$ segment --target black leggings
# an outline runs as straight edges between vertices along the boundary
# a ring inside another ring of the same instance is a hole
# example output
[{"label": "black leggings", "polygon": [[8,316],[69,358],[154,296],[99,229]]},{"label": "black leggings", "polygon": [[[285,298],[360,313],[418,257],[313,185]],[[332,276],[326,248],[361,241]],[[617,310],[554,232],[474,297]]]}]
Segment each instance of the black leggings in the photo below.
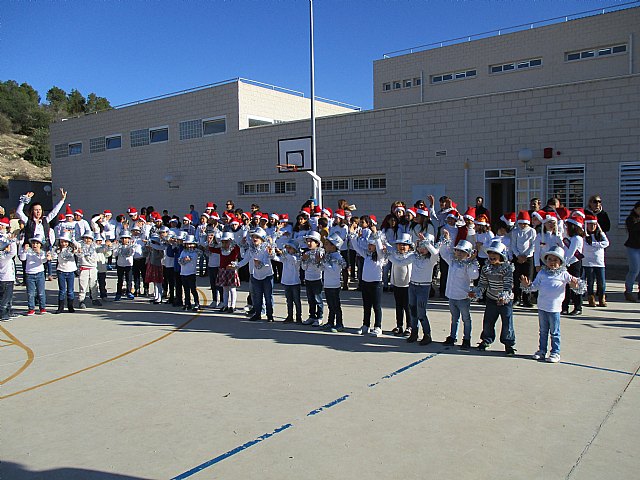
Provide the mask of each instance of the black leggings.
[{"label": "black leggings", "polygon": [[[396,322],[398,328],[402,329],[405,324],[406,324],[407,329],[410,325],[410,314],[408,300],[408,293],[409,287],[401,287],[393,286],[393,290],[395,302],[396,316]],[[406,323],[404,323],[403,318],[406,318]]]},{"label": "black leggings", "polygon": [[381,303],[383,287],[382,281],[371,282],[361,281],[361,292],[363,303],[363,325],[370,327],[371,321],[371,311],[373,308],[374,314],[374,327],[382,327],[382,312]]},{"label": "black leggings", "polygon": [[[564,300],[562,304],[562,310],[567,311],[571,303],[574,306],[575,310],[580,311],[582,310],[582,298],[581,294],[576,293],[572,290],[568,284],[567,284],[565,288],[565,295]],[[567,272],[574,277],[581,278],[582,261],[578,261],[567,267]]]},{"label": "black leggings", "polygon": [[186,275],[182,276],[182,284],[184,289],[185,295],[185,306],[191,306],[191,295],[193,298],[193,305],[199,305],[199,299],[198,294],[196,288],[196,274]]}]

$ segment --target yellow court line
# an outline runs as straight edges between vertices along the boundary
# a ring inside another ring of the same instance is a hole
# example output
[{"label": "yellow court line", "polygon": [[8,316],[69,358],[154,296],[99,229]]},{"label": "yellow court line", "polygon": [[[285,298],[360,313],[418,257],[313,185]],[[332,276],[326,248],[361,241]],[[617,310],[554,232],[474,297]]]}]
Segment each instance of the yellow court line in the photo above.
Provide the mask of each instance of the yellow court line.
[{"label": "yellow court line", "polygon": [[15,342],[10,341],[12,340],[0,339],[0,342],[9,343],[7,344],[12,344]]},{"label": "yellow court line", "polygon": [[2,326],[0,324],[0,330],[5,335],[11,340],[11,344],[15,345],[21,348],[26,352],[27,358],[21,367],[8,377],[0,381],[0,385],[3,385],[11,380],[15,378],[26,370],[30,366],[34,359],[34,355],[33,351]]},{"label": "yellow court line", "polygon": [[[202,312],[198,312],[188,320],[171,331],[151,341],[146,343],[103,361],[76,371],[30,387],[5,395],[0,396],[0,400],[2,400],[46,386],[96,368],[112,362],[160,341],[181,330],[194,320],[201,315]],[[198,288],[199,293],[204,297],[205,302],[202,304],[206,303],[207,299],[206,295]],[[11,378],[18,376],[15,373]],[[9,334],[10,338],[13,337]]]}]

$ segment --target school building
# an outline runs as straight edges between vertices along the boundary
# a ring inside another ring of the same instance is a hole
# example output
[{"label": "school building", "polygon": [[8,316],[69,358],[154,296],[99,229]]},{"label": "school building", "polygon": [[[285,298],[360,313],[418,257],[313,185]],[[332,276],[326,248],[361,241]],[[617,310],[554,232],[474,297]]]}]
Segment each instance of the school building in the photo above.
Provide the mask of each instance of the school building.
[{"label": "school building", "polygon": [[[317,100],[317,173],[322,179],[324,205],[334,208],[342,197],[359,207],[357,213],[385,214],[395,199],[412,202],[429,194],[451,196],[461,207],[482,194],[496,219],[504,212],[528,208],[529,198],[558,196],[567,207],[583,207],[591,194],[601,194],[612,221],[610,263],[624,262],[625,218],[640,194],[640,49],[640,7],[540,24],[503,32],[388,54],[374,62],[374,110],[360,111],[340,102]],[[118,214],[130,206],[150,205],[183,215],[191,202],[199,209],[209,200],[221,206],[228,199],[245,208],[255,201],[265,210],[295,214],[312,191],[312,177],[305,172],[278,172],[278,141],[309,136],[309,99],[292,92],[243,79],[234,80],[51,124],[52,173],[54,190],[61,185],[70,191],[69,202],[92,213],[108,208]]]}]

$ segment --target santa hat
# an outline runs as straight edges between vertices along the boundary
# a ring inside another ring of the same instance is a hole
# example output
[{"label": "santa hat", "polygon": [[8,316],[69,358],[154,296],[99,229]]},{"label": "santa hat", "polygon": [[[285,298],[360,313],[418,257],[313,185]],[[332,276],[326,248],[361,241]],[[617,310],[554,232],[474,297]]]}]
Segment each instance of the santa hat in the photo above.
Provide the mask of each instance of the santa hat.
[{"label": "santa hat", "polygon": [[399,212],[397,211],[405,212],[406,208],[401,205],[398,205],[393,208],[393,212]]},{"label": "santa hat", "polygon": [[315,206],[313,212],[313,216],[320,216],[322,212],[322,208],[321,210],[320,206]]},{"label": "santa hat", "polygon": [[567,208],[563,207],[560,207],[556,209],[558,216],[561,220],[565,220],[570,217],[570,212]]},{"label": "santa hat", "polygon": [[476,214],[476,208],[474,207],[469,207],[465,213],[464,216],[465,219],[474,220],[475,220]]},{"label": "santa hat", "polygon": [[311,216],[311,210],[309,207],[305,207],[301,209],[300,213],[308,218]]},{"label": "santa hat", "polygon": [[136,215],[139,213],[135,207],[129,207],[127,210],[127,214],[131,216]]},{"label": "santa hat", "polygon": [[516,216],[515,212],[506,212],[500,217],[500,221],[501,220],[509,226],[514,226],[516,222]]},{"label": "santa hat", "polygon": [[69,216],[72,217],[74,216],[72,209],[70,208],[70,204],[67,204],[65,212],[65,217]]},{"label": "santa hat", "polygon": [[585,213],[583,208],[579,208],[575,209],[571,212],[570,217],[580,216],[581,217],[584,219],[585,217]]},{"label": "santa hat", "polygon": [[554,212],[543,212],[545,213],[545,217],[544,218],[543,223],[545,223],[553,221],[558,222],[558,215]]},{"label": "santa hat", "polygon": [[345,211],[342,209],[338,209],[334,212],[334,216],[337,218],[341,219],[345,219]]},{"label": "santa hat", "polygon": [[9,218],[5,217],[4,217],[0,219],[0,225],[6,228],[10,226],[10,222]]},{"label": "santa hat", "polygon": [[75,216],[76,215],[80,215],[78,216],[83,217],[83,211],[81,209],[77,209],[73,212]]},{"label": "santa hat", "polygon": [[279,216],[279,221],[287,223],[289,220],[289,215],[285,213]]},{"label": "santa hat", "polygon": [[216,205],[212,202],[208,202],[206,205],[205,210],[210,209],[214,210],[216,209]]},{"label": "santa hat", "polygon": [[586,215],[584,221],[585,224],[597,224],[598,222],[598,220],[596,216],[592,215]]},{"label": "santa hat", "polygon": [[220,218],[219,214],[218,213],[214,211],[210,216],[210,218],[217,220],[221,219]]},{"label": "santa hat", "polygon": [[262,213],[258,216],[260,216],[260,221],[268,221],[269,219],[269,218],[268,214],[264,213]]},{"label": "santa hat", "polygon": [[455,201],[454,203],[453,199],[451,202],[452,208],[457,210],[457,205]]},{"label": "santa hat", "polygon": [[151,218],[155,221],[161,221],[162,219],[162,217],[160,213],[156,211],[153,211],[150,215]]},{"label": "santa hat", "polygon": [[65,215],[61,213],[61,214],[58,215],[57,220],[60,221],[64,221],[65,219]]},{"label": "santa hat", "polygon": [[322,209],[322,213],[330,217],[334,214],[333,213],[332,210],[328,207],[326,207]]},{"label": "santa hat", "polygon": [[483,214],[480,214],[474,222],[477,225],[489,226],[489,220],[487,216]]},{"label": "santa hat", "polygon": [[278,222],[280,218],[278,214],[276,213],[271,213],[269,216],[269,218],[273,219],[277,222]]},{"label": "santa hat", "polygon": [[458,211],[454,209],[453,209],[449,211],[446,217],[447,219],[450,218],[457,220],[460,218],[460,215]]},{"label": "santa hat", "polygon": [[208,220],[210,217],[210,215],[205,212],[204,212],[200,214],[200,217],[204,217]]},{"label": "santa hat", "polygon": [[112,212],[109,210],[107,209],[103,211],[103,214],[106,215],[112,215]]},{"label": "santa hat", "polygon": [[191,214],[187,214],[183,216],[183,221],[193,222],[193,218]]},{"label": "santa hat", "polygon": [[229,220],[229,224],[232,225],[238,225],[240,224],[240,220],[235,216],[230,216]]},{"label": "santa hat", "polygon": [[260,211],[257,210],[251,213],[251,215],[252,218],[256,218],[254,217],[260,218],[262,215]]},{"label": "santa hat", "polygon": [[419,214],[428,217],[429,215],[429,211],[426,209],[414,209],[418,215]]},{"label": "santa hat", "polygon": [[244,211],[246,212],[242,212],[241,216],[246,218],[248,220],[252,219],[251,218],[251,212],[248,212]]},{"label": "santa hat", "polygon": [[577,215],[572,217],[571,217],[566,220],[567,223],[571,223],[579,227],[584,230],[584,226],[585,220],[582,216]]},{"label": "santa hat", "polygon": [[414,219],[417,215],[417,211],[416,208],[412,207],[406,209],[406,213],[413,217]]},{"label": "santa hat", "polygon": [[517,222],[518,223],[530,224],[531,223],[531,219],[528,211],[524,210],[522,210],[518,213]]},{"label": "santa hat", "polygon": [[531,215],[532,219],[534,217],[538,219],[541,222],[543,222],[545,217],[546,216],[544,211],[540,210],[541,211],[534,211]]},{"label": "santa hat", "polygon": [[372,215],[368,216],[370,217],[372,224],[377,226],[377,217],[374,215]]}]

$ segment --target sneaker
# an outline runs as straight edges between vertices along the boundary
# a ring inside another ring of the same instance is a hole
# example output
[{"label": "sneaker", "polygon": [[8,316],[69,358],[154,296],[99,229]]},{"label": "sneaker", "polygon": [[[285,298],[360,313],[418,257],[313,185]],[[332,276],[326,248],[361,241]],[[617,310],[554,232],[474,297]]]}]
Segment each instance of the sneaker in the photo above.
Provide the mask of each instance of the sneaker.
[{"label": "sneaker", "polygon": [[432,343],[432,338],[430,334],[424,334],[422,340],[420,340],[419,344],[423,346],[427,345],[431,343]]},{"label": "sneaker", "polygon": [[314,320],[312,324],[313,327],[320,327],[321,325],[322,319],[314,319]]},{"label": "sneaker", "polygon": [[275,322],[274,317],[271,315],[267,315],[267,322]]},{"label": "sneaker", "polygon": [[293,323],[294,321],[294,319],[292,317],[288,316],[288,318],[287,316],[283,322],[284,323]]},{"label": "sneaker", "polygon": [[46,314],[47,312],[45,308],[41,308],[39,311],[39,314]]},{"label": "sneaker", "polygon": [[515,352],[516,350],[511,346],[505,346],[505,355],[508,356],[515,356]]},{"label": "sneaker", "polygon": [[117,295],[114,297],[114,301],[120,301],[121,299],[121,295],[117,294],[119,295]]},{"label": "sneaker", "polygon": [[443,343],[443,345],[447,345],[449,346],[454,345],[457,339],[454,338],[450,336],[449,335]]},{"label": "sneaker", "polygon": [[392,331],[391,333],[395,336],[401,336],[403,333],[403,331],[401,327],[395,327]]},{"label": "sneaker", "polygon": [[35,314],[35,310],[31,309],[33,310],[28,310],[26,314],[27,316],[31,316]]},{"label": "sneaker", "polygon": [[412,336],[411,335],[412,331],[411,327],[409,327],[403,332],[403,336],[406,337]]},{"label": "sneaker", "polygon": [[536,351],[532,356],[531,358],[538,361],[544,361],[545,359],[545,355],[544,353],[540,351]]},{"label": "sneaker", "polygon": [[577,309],[577,308],[573,310],[568,314],[571,316],[577,316],[582,315],[582,309]]},{"label": "sneaker", "polygon": [[370,333],[371,336],[378,337],[382,335],[382,329],[379,327],[375,327]]},{"label": "sneaker", "polygon": [[128,293],[127,296],[127,298],[132,300],[133,299],[135,298],[134,294],[130,293]]},{"label": "sneaker", "polygon": [[462,343],[460,347],[461,350],[465,350],[466,351],[470,350],[470,340],[468,339],[463,339]]},{"label": "sneaker", "polygon": [[102,302],[101,301],[96,299],[97,300],[92,300],[92,305],[97,306],[102,306]]},{"label": "sneaker", "polygon": [[192,311],[197,312],[200,310],[200,305],[197,304],[193,306]]},{"label": "sneaker", "polygon": [[551,363],[556,363],[560,362],[560,355],[556,353],[552,353],[554,354],[550,354],[550,355],[546,360],[546,362]]},{"label": "sneaker", "polygon": [[337,326],[331,329],[331,333],[335,333],[344,332],[344,326]]},{"label": "sneaker", "polygon": [[369,333],[370,329],[370,327],[365,325],[363,325],[358,329],[357,334],[362,335]]},{"label": "sneaker", "polygon": [[219,307],[219,305],[216,301],[212,301],[209,305],[209,308],[221,308],[221,304]]},{"label": "sneaker", "polygon": [[223,302],[218,302],[216,306],[214,307],[217,308],[221,308],[225,306]]},{"label": "sneaker", "polygon": [[301,322],[305,325],[311,325],[317,320],[311,317],[308,317],[305,321]]},{"label": "sneaker", "polygon": [[86,305],[84,301],[80,301],[78,305],[78,309],[86,309]]},{"label": "sneaker", "polygon": [[322,330],[325,331],[332,331],[334,329],[334,325],[332,324],[327,323],[327,324],[322,325]]},{"label": "sneaker", "polygon": [[4,321],[2,322],[10,320],[10,318],[7,314],[7,316],[3,316],[0,320],[0,321]]},{"label": "sneaker", "polygon": [[487,342],[483,340],[477,345],[477,349],[480,351],[485,351],[486,349],[490,344]]},{"label": "sneaker", "polygon": [[410,335],[407,337],[406,342],[409,343],[413,343],[417,341],[418,335],[417,328],[416,331],[411,331]]},{"label": "sneaker", "polygon": [[261,321],[261,316],[259,315],[254,315],[248,319],[251,321]]}]

